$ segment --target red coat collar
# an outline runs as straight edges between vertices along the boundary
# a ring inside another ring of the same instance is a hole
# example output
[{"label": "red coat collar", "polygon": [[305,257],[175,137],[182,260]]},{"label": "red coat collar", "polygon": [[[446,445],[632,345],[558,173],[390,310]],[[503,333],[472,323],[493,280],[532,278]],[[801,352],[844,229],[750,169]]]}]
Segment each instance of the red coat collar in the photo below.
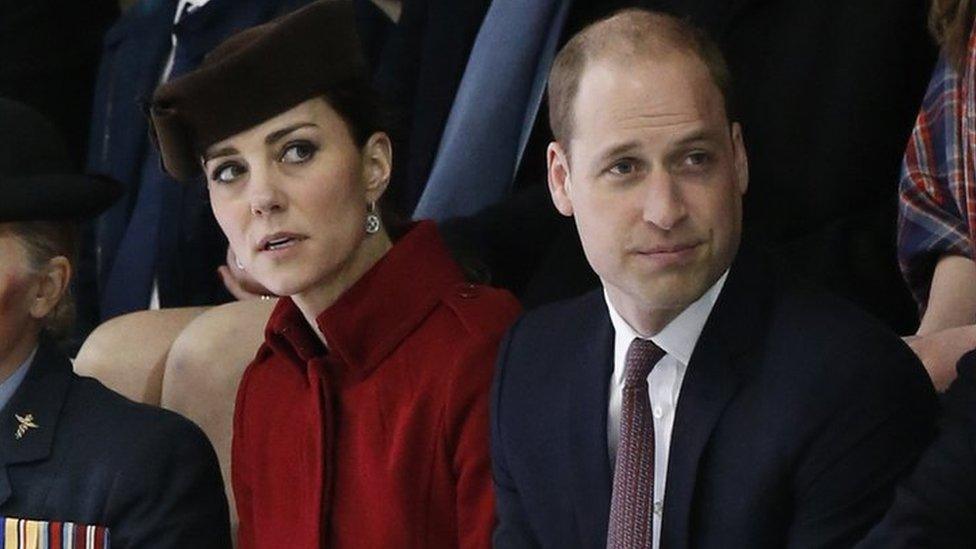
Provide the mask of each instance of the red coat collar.
[{"label": "red coat collar", "polygon": [[[465,280],[462,272],[450,256],[433,221],[423,221],[416,224],[368,271],[332,305],[317,317],[318,326],[328,342],[330,351],[352,372],[365,377],[411,333],[437,304],[447,290]],[[296,355],[304,363],[325,353],[325,347],[308,325],[302,313],[290,298],[285,297],[279,300],[266,328],[266,340],[275,351]]]}]

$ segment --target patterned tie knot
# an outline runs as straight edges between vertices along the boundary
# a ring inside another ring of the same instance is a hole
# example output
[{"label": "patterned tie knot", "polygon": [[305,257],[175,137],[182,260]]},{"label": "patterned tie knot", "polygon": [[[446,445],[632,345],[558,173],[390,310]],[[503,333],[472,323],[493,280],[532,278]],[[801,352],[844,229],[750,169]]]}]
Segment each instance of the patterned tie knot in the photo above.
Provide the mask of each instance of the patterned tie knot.
[{"label": "patterned tie knot", "polygon": [[646,381],[649,374],[655,365],[666,353],[650,340],[635,338],[630,345],[627,352],[625,362],[625,388],[638,387],[646,387]]}]

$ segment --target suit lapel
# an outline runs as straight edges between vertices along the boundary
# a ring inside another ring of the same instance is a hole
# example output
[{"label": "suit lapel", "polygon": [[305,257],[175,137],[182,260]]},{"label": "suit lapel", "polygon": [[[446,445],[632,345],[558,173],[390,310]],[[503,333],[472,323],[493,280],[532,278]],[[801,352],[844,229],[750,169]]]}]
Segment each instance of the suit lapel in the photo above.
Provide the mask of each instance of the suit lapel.
[{"label": "suit lapel", "polygon": [[[704,328],[690,360],[679,398],[671,440],[662,530],[661,547],[669,549],[689,547],[691,531],[691,514],[701,456],[724,409],[736,393],[743,378],[747,375],[746,365],[738,358],[755,343],[766,312],[763,290],[764,279],[761,271],[749,253],[741,252],[731,269],[727,282]],[[749,322],[743,322],[743,315],[749,315]]]},{"label": "suit lapel", "polygon": [[[7,472],[10,466],[44,459],[49,456],[62,406],[71,382],[72,373],[71,364],[50,341],[42,336],[40,345],[26,377],[5,408],[0,411],[0,506],[11,497],[11,487]],[[18,431],[21,436],[17,438]]]},{"label": "suit lapel", "polygon": [[567,393],[568,401],[569,439],[574,506],[580,546],[601,546],[605,544],[609,512],[611,485],[607,439],[608,385],[612,370],[612,328],[601,289],[584,296],[577,324],[577,330],[566,339],[574,343],[566,347],[567,365],[571,367],[571,377]]}]

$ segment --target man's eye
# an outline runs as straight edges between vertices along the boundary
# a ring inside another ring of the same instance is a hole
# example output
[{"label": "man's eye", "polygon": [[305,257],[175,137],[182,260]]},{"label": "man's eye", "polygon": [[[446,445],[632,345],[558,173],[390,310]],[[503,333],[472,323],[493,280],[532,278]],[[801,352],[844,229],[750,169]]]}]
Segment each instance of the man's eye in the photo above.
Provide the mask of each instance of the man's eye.
[{"label": "man's eye", "polygon": [[685,157],[685,165],[691,167],[700,167],[705,165],[709,162],[710,158],[709,154],[703,151],[696,151],[689,154]]},{"label": "man's eye", "polygon": [[287,163],[302,163],[313,157],[316,151],[316,147],[310,143],[304,142],[298,142],[287,145],[281,154],[280,161]]},{"label": "man's eye", "polygon": [[211,175],[211,180],[220,183],[227,183],[237,179],[240,175],[244,173],[244,169],[239,163],[224,163],[214,169]]},{"label": "man's eye", "polygon": [[633,174],[637,169],[636,163],[631,160],[623,160],[615,163],[608,170],[611,174],[619,176],[625,176]]}]

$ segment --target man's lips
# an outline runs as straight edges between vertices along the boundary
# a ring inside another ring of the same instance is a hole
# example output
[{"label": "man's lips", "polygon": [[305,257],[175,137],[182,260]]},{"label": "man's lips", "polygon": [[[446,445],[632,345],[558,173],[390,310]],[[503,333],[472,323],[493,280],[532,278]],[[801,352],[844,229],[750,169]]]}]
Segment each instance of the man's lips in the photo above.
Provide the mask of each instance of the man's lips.
[{"label": "man's lips", "polygon": [[640,247],[633,249],[634,253],[651,256],[661,256],[676,255],[693,250],[702,244],[702,242],[692,242],[690,243],[659,245],[644,247]]},{"label": "man's lips", "polygon": [[266,236],[259,241],[255,248],[257,252],[273,251],[290,247],[308,238],[301,234],[286,232],[277,232]]}]

